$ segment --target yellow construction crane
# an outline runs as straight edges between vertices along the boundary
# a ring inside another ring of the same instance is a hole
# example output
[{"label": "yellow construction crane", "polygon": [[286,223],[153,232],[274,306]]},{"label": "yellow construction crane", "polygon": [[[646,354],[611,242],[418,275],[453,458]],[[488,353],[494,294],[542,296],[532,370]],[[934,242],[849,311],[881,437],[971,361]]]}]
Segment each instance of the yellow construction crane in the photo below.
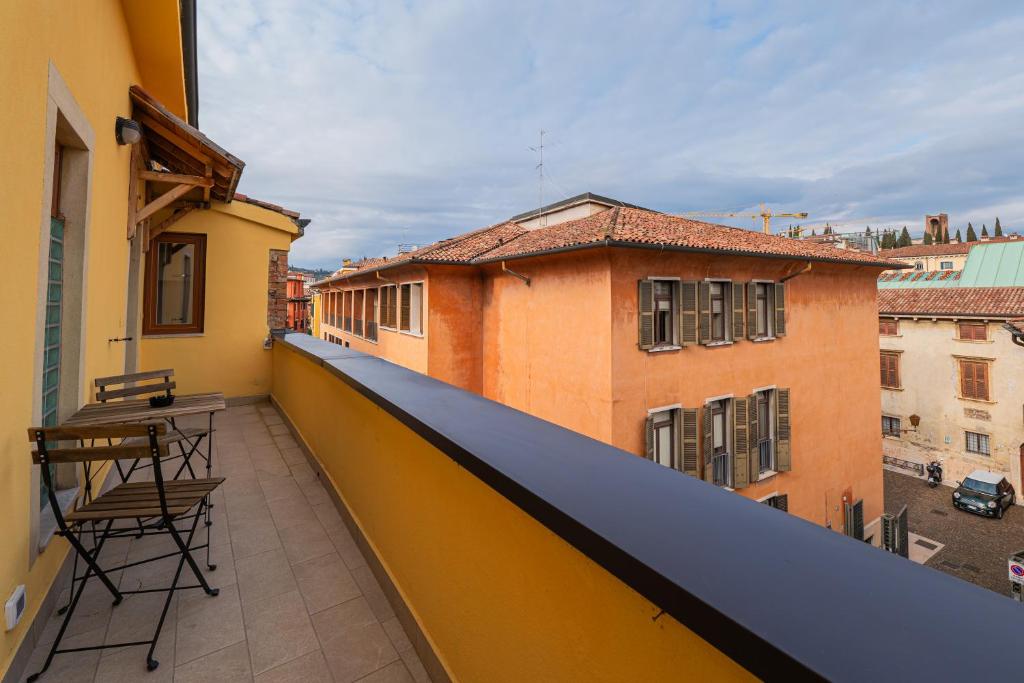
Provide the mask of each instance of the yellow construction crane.
[{"label": "yellow construction crane", "polygon": [[716,212],[705,212],[699,211],[682,213],[683,217],[748,217],[753,219],[760,218],[763,220],[763,232],[766,234],[771,234],[770,223],[770,219],[774,217],[808,218],[808,212],[788,213],[775,213],[765,207],[765,203],[760,203],[760,213],[756,214]]},{"label": "yellow construction crane", "polygon": [[815,230],[822,230],[825,235],[825,229],[830,228],[834,230],[841,226],[853,224],[864,225],[868,225],[879,220],[876,216],[865,218],[847,219],[835,221],[828,221],[822,225],[812,225],[792,226],[782,230],[776,231],[778,235],[790,236],[791,232],[801,236]]}]

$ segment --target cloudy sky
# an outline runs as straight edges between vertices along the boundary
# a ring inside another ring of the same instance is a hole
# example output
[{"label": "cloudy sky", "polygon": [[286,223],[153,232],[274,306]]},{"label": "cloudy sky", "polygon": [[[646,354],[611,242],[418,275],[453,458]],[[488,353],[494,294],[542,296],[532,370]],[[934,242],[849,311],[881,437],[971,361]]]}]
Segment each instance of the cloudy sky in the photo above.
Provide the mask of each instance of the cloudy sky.
[{"label": "cloudy sky", "polygon": [[[747,210],[763,201],[778,211],[809,211],[811,221],[865,219],[873,225],[907,225],[919,231],[925,213],[949,212],[952,227],[995,222],[1024,231],[1024,68],[1024,5],[1004,2],[587,2],[357,1],[219,0],[199,3],[200,125],[207,134],[247,162],[240,191],[299,211],[314,221],[290,258],[295,265],[337,268],[341,258],[393,254],[398,243],[425,243],[496,222],[538,206],[537,146],[539,129],[546,130],[544,201],[590,191],[668,212]],[[753,228],[749,219],[731,223]]]}]

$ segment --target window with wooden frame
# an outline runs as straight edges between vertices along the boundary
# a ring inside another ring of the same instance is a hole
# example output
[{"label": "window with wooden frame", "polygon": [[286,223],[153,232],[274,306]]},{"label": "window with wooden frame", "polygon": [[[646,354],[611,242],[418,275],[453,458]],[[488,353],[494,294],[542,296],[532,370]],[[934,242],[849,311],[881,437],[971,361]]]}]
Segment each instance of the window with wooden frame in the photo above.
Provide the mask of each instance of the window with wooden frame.
[{"label": "window with wooden frame", "polygon": [[649,412],[645,421],[645,455],[650,460],[693,476],[697,476],[699,471],[698,456],[697,409],[669,408]]},{"label": "window with wooden frame", "polygon": [[890,436],[899,437],[901,434],[901,419],[897,417],[882,415],[881,419],[882,433],[885,436]]},{"label": "window with wooden frame", "polygon": [[704,479],[717,486],[733,487],[733,467],[731,446],[734,439],[729,425],[734,413],[731,398],[712,401],[704,406]]},{"label": "window with wooden frame", "polygon": [[954,270],[954,263],[951,261],[940,261],[940,270]]},{"label": "window with wooden frame", "polygon": [[774,283],[767,283],[753,282],[748,284],[748,297],[753,297],[753,303],[748,301],[748,306],[754,312],[752,329],[747,331],[752,339],[772,338],[774,330],[774,314],[773,309]]},{"label": "window with wooden frame", "polygon": [[181,233],[162,233],[152,240],[148,249],[144,297],[143,333],[150,335],[203,333],[204,325],[206,235]]},{"label": "window with wooden frame", "polygon": [[879,334],[882,336],[897,336],[899,333],[899,321],[895,319],[879,319]]},{"label": "window with wooden frame", "polygon": [[983,322],[958,322],[958,339],[970,341],[986,341],[988,338],[987,333],[988,325]]},{"label": "window with wooden frame", "polygon": [[976,360],[959,359],[959,364],[961,384],[961,398],[981,400],[990,401],[990,391],[989,362]]},{"label": "window with wooden frame", "polygon": [[965,450],[970,453],[987,456],[991,456],[990,445],[990,439],[989,435],[969,431],[965,431]]},{"label": "window with wooden frame", "polygon": [[900,382],[899,359],[900,354],[892,352],[882,351],[880,355],[881,384],[882,388],[897,389],[901,388]]},{"label": "window with wooden frame", "polygon": [[394,330],[398,328],[398,293],[396,285],[388,285],[380,288],[381,304],[381,327],[384,328]]},{"label": "window with wooden frame", "polygon": [[399,330],[419,335],[423,333],[422,322],[422,307],[423,283],[409,283],[401,285],[399,308]]}]

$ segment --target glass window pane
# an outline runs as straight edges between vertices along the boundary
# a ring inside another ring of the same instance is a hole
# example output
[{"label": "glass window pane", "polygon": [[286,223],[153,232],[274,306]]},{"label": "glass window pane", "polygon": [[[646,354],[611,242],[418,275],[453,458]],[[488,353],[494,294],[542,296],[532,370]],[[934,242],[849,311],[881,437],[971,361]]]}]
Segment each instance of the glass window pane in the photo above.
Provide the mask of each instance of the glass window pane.
[{"label": "glass window pane", "polygon": [[190,243],[169,243],[163,242],[159,245],[156,300],[156,324],[192,324],[193,320],[192,302],[193,298],[195,255],[195,246]]},{"label": "glass window pane", "polygon": [[667,425],[656,429],[655,450],[655,460],[660,464],[667,466],[671,466],[671,428]]}]

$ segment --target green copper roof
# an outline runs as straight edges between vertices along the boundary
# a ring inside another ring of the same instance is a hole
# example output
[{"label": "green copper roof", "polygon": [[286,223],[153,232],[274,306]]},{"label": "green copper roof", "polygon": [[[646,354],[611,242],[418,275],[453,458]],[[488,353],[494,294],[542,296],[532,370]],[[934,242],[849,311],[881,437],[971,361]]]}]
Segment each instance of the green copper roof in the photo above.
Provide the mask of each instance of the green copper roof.
[{"label": "green copper roof", "polygon": [[882,274],[877,282],[880,289],[921,288],[991,287],[1024,286],[1024,240],[1008,242],[980,243],[970,249],[963,271],[906,271]]},{"label": "green copper roof", "polygon": [[960,281],[960,287],[985,287],[1024,286],[1024,242],[998,242],[997,243],[977,245],[970,250]]}]

